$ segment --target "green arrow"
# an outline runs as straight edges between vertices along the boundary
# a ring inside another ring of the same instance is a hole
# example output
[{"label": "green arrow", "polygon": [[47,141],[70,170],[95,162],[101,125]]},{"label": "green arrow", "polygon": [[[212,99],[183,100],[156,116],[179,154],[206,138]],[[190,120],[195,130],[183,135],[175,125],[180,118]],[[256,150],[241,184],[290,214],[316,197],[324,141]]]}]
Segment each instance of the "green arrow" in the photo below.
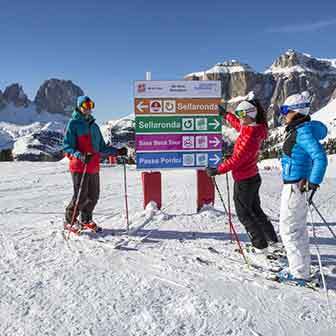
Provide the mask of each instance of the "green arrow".
[{"label": "green arrow", "polygon": [[135,120],[136,126],[136,134],[145,133],[201,133],[214,132],[218,133],[221,132],[222,116],[211,116],[202,115],[198,116],[137,116]]}]

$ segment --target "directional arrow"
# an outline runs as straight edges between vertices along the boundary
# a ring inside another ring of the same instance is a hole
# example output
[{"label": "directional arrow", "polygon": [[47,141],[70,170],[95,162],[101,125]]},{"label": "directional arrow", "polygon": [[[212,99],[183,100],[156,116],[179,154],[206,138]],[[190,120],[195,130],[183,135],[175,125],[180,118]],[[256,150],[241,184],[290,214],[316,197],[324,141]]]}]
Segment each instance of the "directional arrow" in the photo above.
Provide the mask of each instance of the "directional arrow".
[{"label": "directional arrow", "polygon": [[142,113],[144,112],[143,109],[146,108],[148,109],[149,107],[148,105],[144,105],[143,102],[144,101],[140,101],[138,105],[135,107]]},{"label": "directional arrow", "polygon": [[209,159],[209,161],[211,161],[216,165],[220,162],[221,158],[216,154],[215,153],[214,157]]},{"label": "directional arrow", "polygon": [[209,140],[209,143],[214,145],[214,147],[217,147],[221,142],[217,137],[212,140]]},{"label": "directional arrow", "polygon": [[214,126],[214,129],[216,129],[222,124],[218,121],[216,120],[218,119],[213,119],[215,120],[211,123],[209,123],[210,126]]}]

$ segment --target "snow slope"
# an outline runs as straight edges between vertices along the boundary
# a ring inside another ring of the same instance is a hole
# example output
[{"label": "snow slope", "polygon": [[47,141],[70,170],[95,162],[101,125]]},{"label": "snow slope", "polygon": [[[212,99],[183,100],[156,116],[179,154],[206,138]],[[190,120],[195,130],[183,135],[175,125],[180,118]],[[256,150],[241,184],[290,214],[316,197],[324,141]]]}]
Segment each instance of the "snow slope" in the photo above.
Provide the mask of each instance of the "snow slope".
[{"label": "snow slope", "polygon": [[[0,335],[12,336],[65,335],[199,336],[230,335],[249,336],[290,335],[323,336],[336,334],[335,306],[336,302],[336,243],[318,218],[314,215],[325,272],[328,276],[333,316],[327,315],[325,294],[306,289],[290,287],[267,281],[243,266],[240,255],[234,252],[235,245],[230,243],[227,220],[221,204],[217,199],[214,207],[195,214],[195,173],[188,171],[163,173],[163,211],[151,215],[148,221],[142,207],[141,174],[129,166],[127,170],[131,226],[148,223],[137,235],[141,236],[152,233],[144,243],[137,242],[137,251],[112,249],[125,227],[122,167],[103,167],[101,174],[101,199],[96,210],[96,220],[105,227],[105,243],[99,242],[93,236],[73,237],[66,243],[61,233],[63,211],[72,194],[71,179],[65,163],[0,162],[1,177],[0,187]],[[261,190],[263,205],[275,225],[278,226],[281,183],[278,170],[262,171],[264,182]],[[330,178],[324,183],[315,199],[332,228],[336,229],[336,178]],[[233,220],[242,240],[247,242],[247,237],[234,214]],[[225,176],[216,178],[225,198]],[[209,266],[197,262],[196,256],[212,261]],[[218,255],[208,252],[211,245],[223,254]],[[312,248],[313,260],[316,266],[316,251]]]},{"label": "snow slope", "polygon": [[336,99],[335,99],[330,102],[323,108],[312,115],[312,119],[321,121],[321,122],[325,123],[328,129],[328,134],[327,139],[330,138],[336,138]]}]

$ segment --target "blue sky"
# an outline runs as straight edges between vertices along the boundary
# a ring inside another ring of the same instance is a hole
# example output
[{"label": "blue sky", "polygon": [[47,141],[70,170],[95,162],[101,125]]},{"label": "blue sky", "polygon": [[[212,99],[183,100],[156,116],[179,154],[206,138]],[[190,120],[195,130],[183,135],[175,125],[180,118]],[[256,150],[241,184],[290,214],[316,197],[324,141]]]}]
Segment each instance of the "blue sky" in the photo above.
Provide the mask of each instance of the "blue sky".
[{"label": "blue sky", "polygon": [[54,0],[29,0],[22,1],[0,0],[0,43],[1,47],[0,78],[0,89],[13,82],[19,82],[32,100],[38,88],[46,78],[71,79],[96,101],[95,116],[101,121],[132,113],[132,81],[144,78],[146,71],[152,71],[152,79],[180,79],[187,73],[204,70],[221,61],[235,59],[248,63],[258,71],[263,71],[280,54],[290,47],[320,57],[336,58],[336,2],[332,0],[322,1],[300,1],[290,0],[275,1],[175,0],[125,0],[121,1],[109,0]]}]

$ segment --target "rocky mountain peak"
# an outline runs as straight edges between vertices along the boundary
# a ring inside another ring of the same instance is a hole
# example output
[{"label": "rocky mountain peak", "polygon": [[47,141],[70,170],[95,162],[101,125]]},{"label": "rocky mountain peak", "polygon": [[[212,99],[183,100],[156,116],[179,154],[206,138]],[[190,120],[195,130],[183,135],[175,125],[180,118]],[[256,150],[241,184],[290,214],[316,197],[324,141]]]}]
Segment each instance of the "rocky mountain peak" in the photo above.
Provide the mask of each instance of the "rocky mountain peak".
[{"label": "rocky mountain peak", "polygon": [[59,113],[67,115],[71,115],[72,112],[76,104],[76,98],[81,95],[85,95],[82,89],[69,80],[50,79],[45,81],[39,89],[37,93],[34,101],[38,112],[46,111],[52,113]]},{"label": "rocky mountain peak", "polygon": [[234,60],[228,60],[221,62],[217,63],[212,67],[207,70],[201,72],[197,72],[191,73],[185,76],[186,79],[214,79],[211,77],[215,76],[228,74],[229,75],[234,73],[247,72],[255,72],[253,68],[247,64],[239,62],[240,61]]},{"label": "rocky mountain peak", "polygon": [[[25,108],[29,106],[30,102],[22,87],[17,83],[16,83],[7,87],[2,95],[3,100],[7,103],[12,103],[14,106],[19,107],[25,107]],[[1,99],[1,94],[0,96],[0,101]]]},{"label": "rocky mountain peak", "polygon": [[277,58],[273,63],[270,68],[265,71],[265,73],[269,73],[283,75],[281,74],[287,75],[294,72],[303,73],[312,73],[324,75],[330,73],[336,73],[336,68],[334,64],[334,60],[322,59],[315,58],[310,55],[305,53],[301,53],[293,49],[289,49]]}]

